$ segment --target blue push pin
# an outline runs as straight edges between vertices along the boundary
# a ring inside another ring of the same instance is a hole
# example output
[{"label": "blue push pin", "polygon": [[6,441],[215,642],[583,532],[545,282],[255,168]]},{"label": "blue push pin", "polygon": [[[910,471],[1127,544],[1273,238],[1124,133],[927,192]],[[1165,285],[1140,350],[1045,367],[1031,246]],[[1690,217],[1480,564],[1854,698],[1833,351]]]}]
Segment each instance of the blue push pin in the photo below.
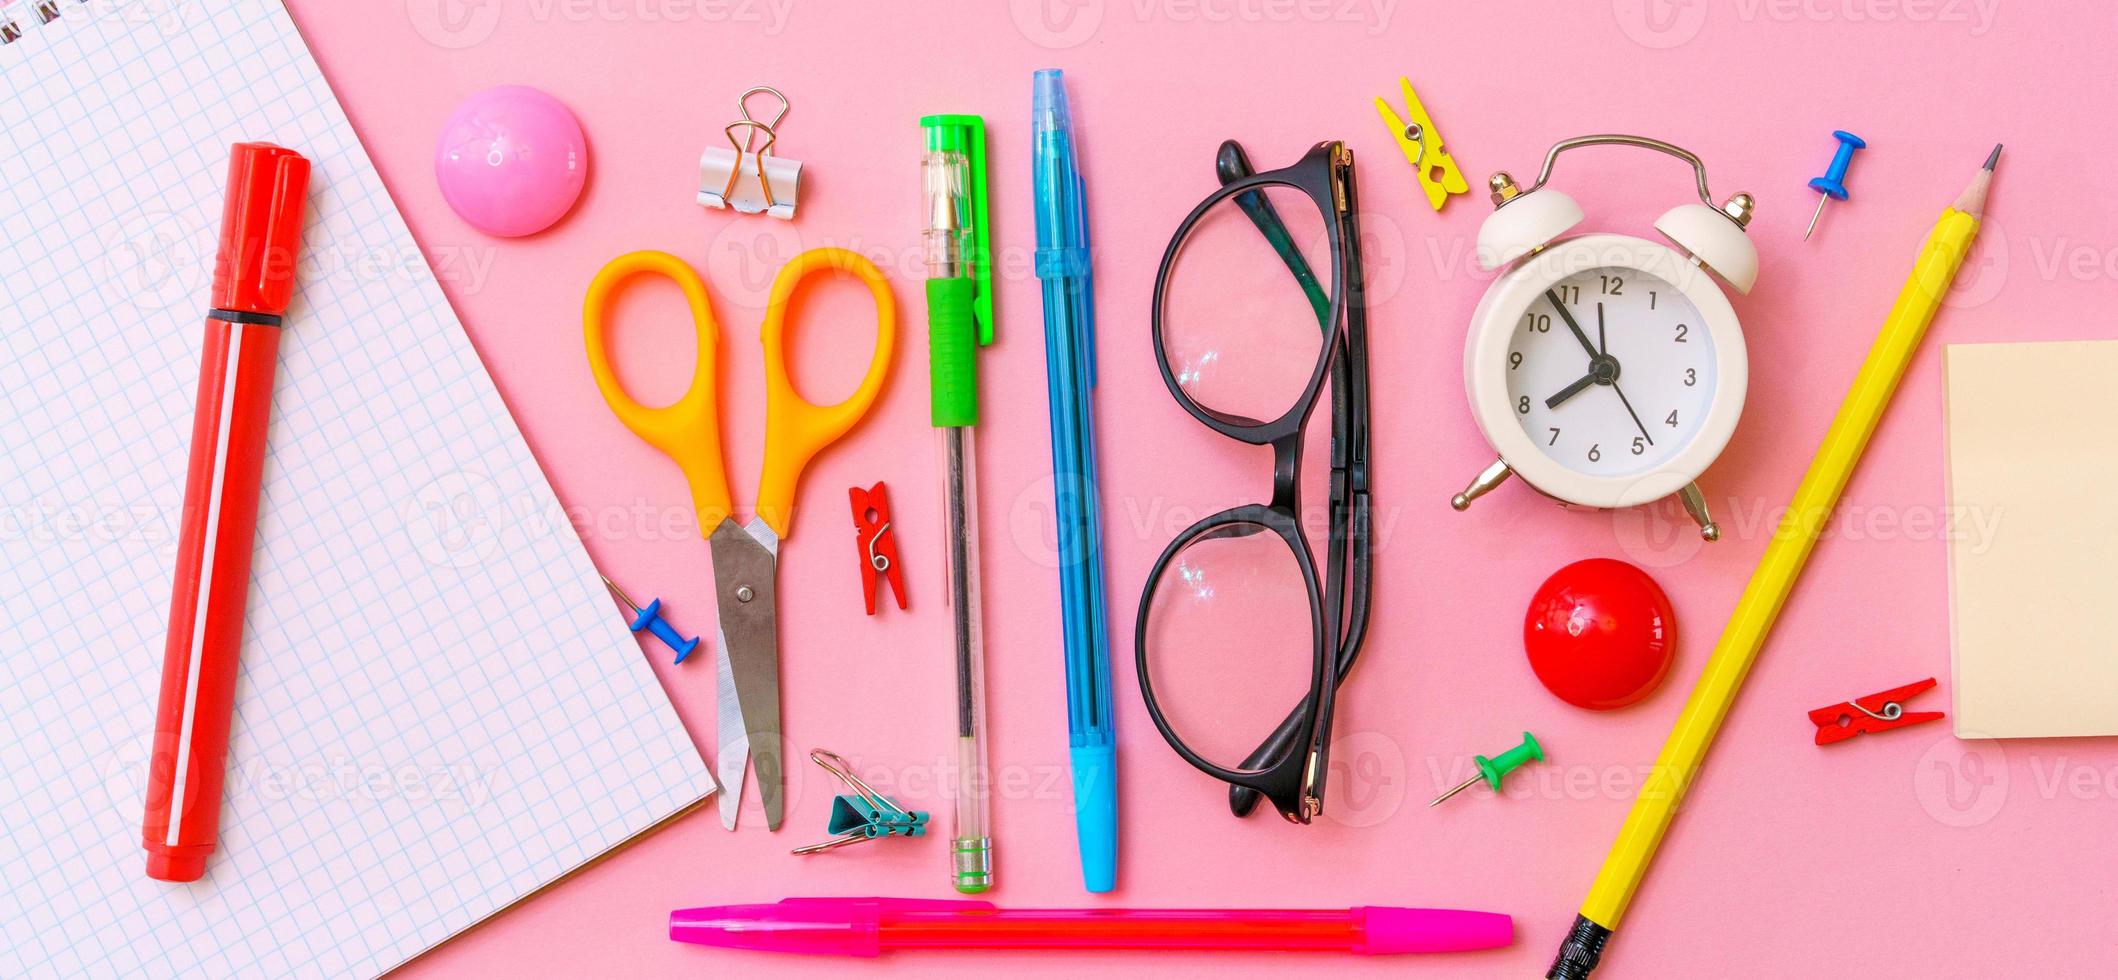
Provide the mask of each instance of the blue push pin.
[{"label": "blue push pin", "polygon": [[647,628],[676,654],[674,663],[681,664],[699,642],[697,637],[686,639],[665,620],[660,615],[660,598],[653,599],[643,610],[614,582],[604,575],[603,580],[610,591],[630,610],[634,617],[629,628],[635,633]]},{"label": "blue push pin", "polygon": [[1819,203],[1805,232],[1804,241],[1809,240],[1826,205],[1831,199],[1846,200],[1850,195],[1843,182],[1855,151],[1866,147],[1866,142],[1854,134],[1836,129],[1832,134],[1838,141],[1838,146],[1824,176],[1813,178],[1807,183],[1810,188],[1821,193]]}]

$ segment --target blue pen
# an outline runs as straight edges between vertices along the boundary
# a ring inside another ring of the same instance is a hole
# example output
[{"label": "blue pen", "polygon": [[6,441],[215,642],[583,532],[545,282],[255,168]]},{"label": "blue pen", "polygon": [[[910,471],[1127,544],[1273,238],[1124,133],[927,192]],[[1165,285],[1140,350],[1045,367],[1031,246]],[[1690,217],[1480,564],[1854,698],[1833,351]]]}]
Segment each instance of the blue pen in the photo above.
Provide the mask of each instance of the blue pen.
[{"label": "blue pen", "polygon": [[1034,73],[1034,183],[1038,247],[1034,265],[1042,286],[1047,364],[1071,764],[1084,886],[1090,893],[1114,889],[1116,857],[1116,783],[1110,664],[1106,624],[1091,392],[1096,383],[1093,294],[1086,213],[1062,71],[1050,68]]}]

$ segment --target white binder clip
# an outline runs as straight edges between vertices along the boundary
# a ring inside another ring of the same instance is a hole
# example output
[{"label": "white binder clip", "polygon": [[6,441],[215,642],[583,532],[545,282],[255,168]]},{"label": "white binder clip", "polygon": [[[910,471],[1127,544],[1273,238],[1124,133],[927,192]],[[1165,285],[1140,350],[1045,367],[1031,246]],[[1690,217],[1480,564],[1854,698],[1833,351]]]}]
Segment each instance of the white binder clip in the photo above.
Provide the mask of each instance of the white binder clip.
[{"label": "white binder clip", "polygon": [[[792,105],[782,93],[768,86],[758,86],[744,91],[737,102],[742,117],[724,128],[732,149],[709,147],[701,153],[698,203],[713,208],[732,208],[740,213],[753,214],[762,212],[783,220],[795,217],[802,163],[773,155],[778,129]],[[752,118],[746,100],[758,93],[768,93],[779,100],[780,108],[769,123]],[[737,129],[745,130],[745,136],[738,140]],[[762,145],[756,145],[759,134],[763,136]]]}]

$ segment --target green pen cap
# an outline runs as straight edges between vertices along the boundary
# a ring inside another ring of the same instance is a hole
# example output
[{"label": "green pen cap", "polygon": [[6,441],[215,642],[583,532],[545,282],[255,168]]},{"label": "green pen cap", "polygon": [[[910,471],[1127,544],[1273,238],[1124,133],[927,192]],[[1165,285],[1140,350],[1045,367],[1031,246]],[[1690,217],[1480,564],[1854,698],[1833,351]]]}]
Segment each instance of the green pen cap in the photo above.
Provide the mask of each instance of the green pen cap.
[{"label": "green pen cap", "polygon": [[938,427],[963,427],[978,424],[976,350],[994,339],[994,297],[992,284],[985,130],[981,116],[960,114],[922,116],[926,155],[923,166],[927,211],[925,246],[929,277],[926,284],[929,320],[932,424]]}]

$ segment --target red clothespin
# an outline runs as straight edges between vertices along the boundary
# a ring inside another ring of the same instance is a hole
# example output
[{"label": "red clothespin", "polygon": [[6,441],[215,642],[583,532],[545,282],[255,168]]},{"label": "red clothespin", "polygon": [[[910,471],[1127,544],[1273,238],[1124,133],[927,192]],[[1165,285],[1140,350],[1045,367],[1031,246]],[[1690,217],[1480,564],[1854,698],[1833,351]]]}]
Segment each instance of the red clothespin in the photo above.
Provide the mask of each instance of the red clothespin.
[{"label": "red clothespin", "polygon": [[862,564],[863,588],[867,614],[875,615],[879,573],[887,578],[899,609],[906,609],[907,605],[896,543],[892,528],[886,483],[879,482],[871,488],[850,488],[850,500],[856,531],[856,541]]},{"label": "red clothespin", "polygon": [[1905,712],[1903,702],[1911,697],[1937,686],[1933,677],[1921,681],[1809,712],[1809,718],[1817,726],[1816,745],[1824,745],[1843,740],[1865,732],[1876,733],[1944,718],[1944,712]]}]

